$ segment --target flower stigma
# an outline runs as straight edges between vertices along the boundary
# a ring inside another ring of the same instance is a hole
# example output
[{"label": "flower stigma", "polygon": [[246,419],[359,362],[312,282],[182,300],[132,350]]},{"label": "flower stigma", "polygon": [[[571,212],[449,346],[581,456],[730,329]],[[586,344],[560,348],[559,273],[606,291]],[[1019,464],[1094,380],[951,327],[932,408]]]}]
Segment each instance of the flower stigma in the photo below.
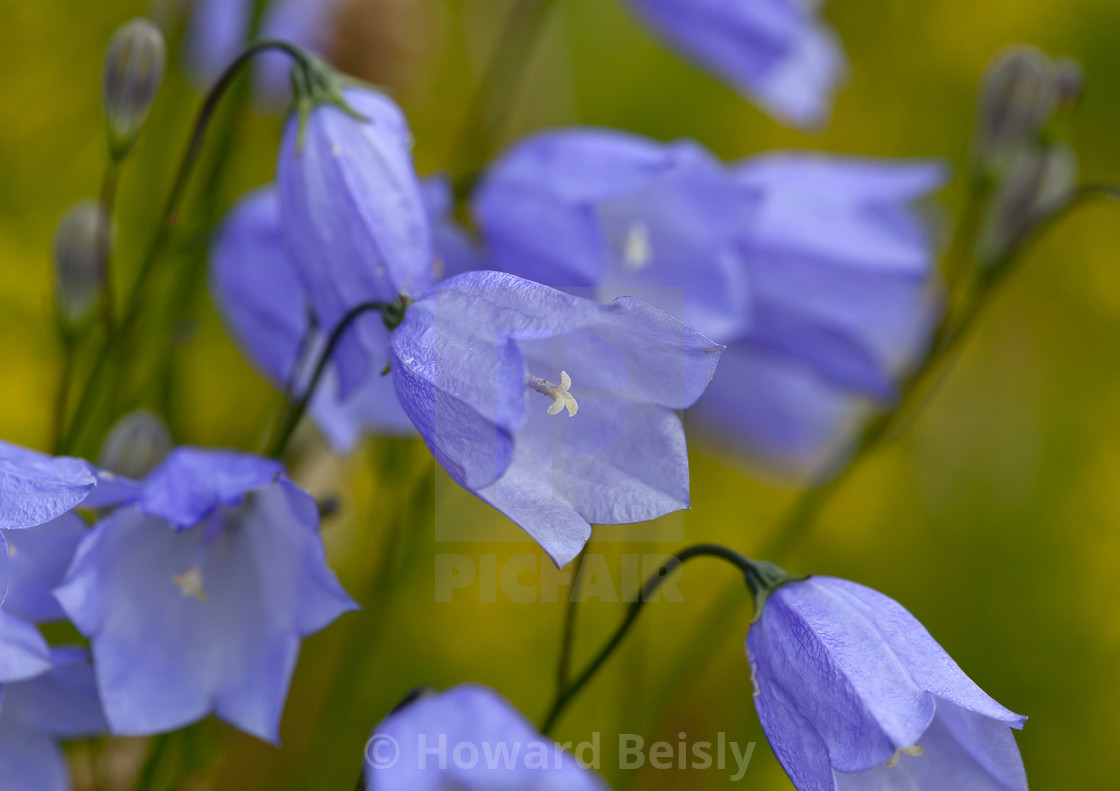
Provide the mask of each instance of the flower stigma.
[{"label": "flower stigma", "polygon": [[893,767],[899,764],[902,754],[914,757],[918,757],[924,754],[924,748],[915,745],[896,750],[892,757],[886,764],[887,767]]},{"label": "flower stigma", "polygon": [[635,271],[642,269],[650,263],[652,256],[649,229],[645,223],[637,222],[631,226],[625,240],[624,247],[624,260],[628,269]]},{"label": "flower stigma", "polygon": [[557,385],[546,380],[526,374],[525,381],[526,385],[536,391],[551,398],[554,402],[547,410],[548,415],[556,415],[566,408],[570,418],[575,416],[578,410],[578,403],[570,392],[571,378],[565,370],[560,372],[561,383]]},{"label": "flower stigma", "polygon": [[195,564],[182,574],[172,576],[172,580],[179,588],[183,596],[189,598],[194,598],[203,603],[206,599],[203,583],[203,576],[202,571],[199,565]]}]

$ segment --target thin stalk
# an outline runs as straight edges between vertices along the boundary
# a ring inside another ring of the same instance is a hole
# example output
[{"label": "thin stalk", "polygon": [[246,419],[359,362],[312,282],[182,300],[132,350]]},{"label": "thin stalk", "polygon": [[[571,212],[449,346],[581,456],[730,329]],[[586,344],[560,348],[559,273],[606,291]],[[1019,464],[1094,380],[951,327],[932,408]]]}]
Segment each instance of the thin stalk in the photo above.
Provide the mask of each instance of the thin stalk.
[{"label": "thin stalk", "polygon": [[62,444],[65,449],[72,449],[86,426],[96,404],[98,385],[116,348],[138,318],[143,308],[142,297],[157,262],[179,220],[179,209],[201,151],[207,129],[221,101],[247,64],[255,57],[266,51],[281,51],[300,63],[306,62],[306,56],[297,48],[285,42],[266,40],[251,45],[228,66],[209,91],[198,114],[155,232],[141,261],[135,281],[125,303],[120,324],[106,340],[98,352]]},{"label": "thin stalk", "polygon": [[690,560],[699,557],[712,557],[728,562],[743,573],[752,592],[770,583],[755,562],[725,547],[711,544],[700,544],[688,547],[670,556],[659,567],[643,584],[635,601],[631,603],[626,615],[615,631],[578,677],[557,695],[540,728],[541,733],[547,736],[568,706],[604,666],[616,649],[620,646],[638,618],[646,602],[652,597],[671,574]]},{"label": "thin stalk", "polygon": [[76,343],[73,334],[67,329],[62,329],[62,365],[56,390],[53,414],[53,443],[56,453],[61,450],[62,436],[65,429],[66,416],[70,390],[74,373],[76,349]]},{"label": "thin stalk", "polygon": [[590,544],[576,557],[573,572],[573,579],[565,611],[560,650],[557,666],[556,687],[556,694],[560,695],[569,684],[571,663],[577,620],[578,608],[581,592],[583,563],[586,557]]},{"label": "thin stalk", "polygon": [[115,320],[114,311],[113,287],[111,268],[113,250],[112,239],[112,222],[115,206],[121,163],[110,158],[103,175],[99,200],[106,221],[102,226],[97,243],[98,253],[99,278],[102,288],[101,301],[101,318],[104,335],[107,339],[113,334]]},{"label": "thin stalk", "polygon": [[[280,427],[271,446],[270,455],[278,458],[282,455],[295,430],[306,411],[325,372],[332,355],[344,334],[359,317],[371,312],[377,312],[383,315],[396,307],[391,303],[380,301],[368,301],[360,304],[350,309],[339,322],[331,333],[317,362],[309,382],[301,396],[290,402],[280,422]],[[294,393],[295,388],[294,383],[289,386],[288,392]]]},{"label": "thin stalk", "polygon": [[512,95],[526,71],[525,60],[541,31],[555,0],[517,0],[504,25],[471,101],[448,161],[454,172],[467,175],[467,182],[473,182],[473,175],[486,160],[496,131],[509,115]]}]

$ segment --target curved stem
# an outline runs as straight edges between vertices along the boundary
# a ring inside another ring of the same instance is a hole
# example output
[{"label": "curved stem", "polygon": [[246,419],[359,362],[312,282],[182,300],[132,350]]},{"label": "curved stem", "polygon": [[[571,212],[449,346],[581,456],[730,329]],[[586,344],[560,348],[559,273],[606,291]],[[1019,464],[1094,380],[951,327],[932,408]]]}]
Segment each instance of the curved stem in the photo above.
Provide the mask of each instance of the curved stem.
[{"label": "curved stem", "polygon": [[[295,430],[306,411],[323,376],[333,353],[344,334],[359,317],[371,312],[378,312],[384,317],[391,311],[399,308],[397,304],[381,301],[368,301],[360,304],[350,309],[339,322],[329,336],[306,387],[301,395],[289,403],[281,420],[279,429],[268,455],[278,457],[282,455]],[[293,380],[288,389],[289,394],[295,392],[296,384]]]},{"label": "curved stem", "polygon": [[178,211],[201,151],[207,129],[218,106],[244,68],[255,57],[267,51],[281,51],[300,64],[308,64],[307,56],[295,46],[282,41],[264,40],[250,45],[226,68],[209,91],[200,109],[153,237],[140,264],[134,283],[125,304],[119,327],[108,337],[96,356],[84,388],[61,445],[64,450],[72,450],[88,422],[96,402],[97,386],[118,343],[139,317],[143,305],[141,297],[154,270],[155,265],[179,219]]},{"label": "curved stem", "polygon": [[688,547],[670,556],[644,583],[636,600],[632,602],[623,620],[612,635],[579,676],[557,695],[540,728],[541,733],[547,735],[571,702],[594,677],[621,644],[636,621],[645,603],[652,597],[671,574],[691,559],[699,557],[713,557],[730,563],[742,572],[753,594],[758,598],[760,589],[773,584],[762,567],[748,558],[723,546],[711,544],[701,544]]}]

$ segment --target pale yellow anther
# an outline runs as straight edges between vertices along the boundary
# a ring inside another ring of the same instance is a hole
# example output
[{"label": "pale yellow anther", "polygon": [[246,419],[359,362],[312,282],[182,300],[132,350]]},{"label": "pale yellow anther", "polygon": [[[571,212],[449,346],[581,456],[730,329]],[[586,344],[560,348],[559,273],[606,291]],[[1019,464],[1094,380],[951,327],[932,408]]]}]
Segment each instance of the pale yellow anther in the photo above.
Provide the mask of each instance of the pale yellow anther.
[{"label": "pale yellow anther", "polygon": [[578,403],[570,392],[571,380],[566,371],[561,371],[561,383],[558,385],[531,375],[526,375],[525,382],[530,388],[553,399],[553,403],[546,412],[550,415],[555,415],[566,409],[570,417],[575,416],[578,410]]},{"label": "pale yellow anther", "polygon": [[18,552],[14,544],[8,542],[7,547],[7,553],[9,558],[13,558],[17,557]]},{"label": "pale yellow anther", "polygon": [[649,229],[644,223],[635,223],[630,229],[626,237],[624,245],[624,260],[627,268],[634,271],[639,270],[648,265],[652,258],[652,252],[650,240]]},{"label": "pale yellow anther", "polygon": [[184,597],[194,598],[201,602],[206,600],[205,592],[203,586],[203,576],[200,566],[194,565],[181,575],[172,575],[172,581],[179,587],[181,592]]},{"label": "pale yellow anther", "polygon": [[901,755],[905,755],[913,757],[918,757],[924,755],[924,748],[915,745],[896,750],[893,756],[886,764],[887,768],[897,766],[901,759]]}]

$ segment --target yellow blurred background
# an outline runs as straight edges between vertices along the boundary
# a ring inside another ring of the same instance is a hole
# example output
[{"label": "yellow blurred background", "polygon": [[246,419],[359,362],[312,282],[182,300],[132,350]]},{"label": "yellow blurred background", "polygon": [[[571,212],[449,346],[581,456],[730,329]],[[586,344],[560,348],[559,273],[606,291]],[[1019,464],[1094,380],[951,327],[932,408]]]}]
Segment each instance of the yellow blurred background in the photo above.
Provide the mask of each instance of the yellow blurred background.
[{"label": "yellow blurred background", "polygon": [[[1018,738],[1033,788],[1110,788],[1120,779],[1120,752],[1115,745],[1120,676],[1120,210],[1102,201],[1061,223],[1036,244],[977,330],[972,343],[911,431],[857,470],[786,565],[793,571],[847,577],[877,588],[908,607],[986,692],[1031,720]],[[542,126],[601,124],[665,139],[691,136],[729,160],[784,146],[871,155],[943,157],[962,175],[972,128],[976,85],[988,60],[1003,46],[1024,41],[1083,63],[1088,87],[1072,136],[1086,181],[1120,180],[1120,5],[1113,0],[960,0],[832,2],[824,11],[848,50],[852,72],[827,129],[811,136],[785,128],[654,41],[617,0],[561,0],[526,65],[501,142]],[[440,599],[435,569],[441,561],[509,569],[509,561],[547,562],[519,529],[451,484],[418,441],[372,441],[351,459],[331,459],[305,431],[295,479],[318,494],[341,494],[342,511],[323,526],[330,556],[348,590],[365,607],[306,641],[285,717],[280,751],[211,722],[199,730],[205,768],[189,787],[201,789],[349,789],[371,728],[411,687],[475,681],[494,686],[536,721],[553,692],[563,601],[491,601],[477,582]],[[51,306],[50,243],[56,220],[72,202],[96,195],[104,160],[99,68],[104,45],[118,24],[147,10],[146,0],[2,0],[0,24],[0,438],[47,449],[60,355]],[[734,788],[725,770],[616,770],[613,744],[623,731],[655,739],[759,742],[741,787],[789,789],[757,726],[743,644],[752,609],[747,595],[716,625],[706,614],[740,585],[733,571],[698,560],[677,582],[684,602],[651,604],[625,647],[561,722],[557,740],[580,742],[601,731],[603,772],[614,789]],[[420,173],[444,169],[490,50],[512,4],[506,0],[355,0],[347,11],[338,58],[347,69],[389,87],[412,121]],[[241,359],[204,296],[198,240],[189,233],[168,259],[144,327],[174,343],[162,390],[142,392],[135,404],[167,410],[178,442],[255,449],[280,397]],[[686,542],[718,541],[750,554],[762,546],[796,493],[692,442],[692,512],[613,532],[592,544],[618,590],[626,555],[668,552]],[[174,72],[123,178],[119,210],[118,285],[126,283],[149,235],[199,98]],[[271,179],[282,118],[256,113],[242,120],[219,201],[202,207],[193,193],[186,217],[218,217],[241,191]],[[581,608],[576,653],[581,664],[621,618],[625,604],[592,599]],[[963,191],[960,177],[942,195],[948,218],[959,208]],[[525,570],[520,581],[541,584],[541,574]]]}]

